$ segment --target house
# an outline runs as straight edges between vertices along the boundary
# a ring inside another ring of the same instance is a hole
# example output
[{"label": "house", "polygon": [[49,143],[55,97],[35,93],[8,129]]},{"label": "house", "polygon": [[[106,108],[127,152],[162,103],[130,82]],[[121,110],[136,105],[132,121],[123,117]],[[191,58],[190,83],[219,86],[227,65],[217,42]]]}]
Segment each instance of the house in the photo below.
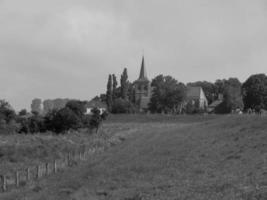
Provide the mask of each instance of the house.
[{"label": "house", "polygon": [[193,87],[189,86],[187,87],[186,98],[186,103],[192,103],[194,105],[198,104],[197,105],[198,108],[201,109],[205,110],[208,106],[208,101],[202,88],[203,87]]},{"label": "house", "polygon": [[92,100],[87,103],[86,104],[86,114],[90,115],[91,114],[93,113],[91,112],[93,108],[98,108],[100,110],[100,114],[103,114],[106,110],[107,112],[107,105],[99,100]]}]

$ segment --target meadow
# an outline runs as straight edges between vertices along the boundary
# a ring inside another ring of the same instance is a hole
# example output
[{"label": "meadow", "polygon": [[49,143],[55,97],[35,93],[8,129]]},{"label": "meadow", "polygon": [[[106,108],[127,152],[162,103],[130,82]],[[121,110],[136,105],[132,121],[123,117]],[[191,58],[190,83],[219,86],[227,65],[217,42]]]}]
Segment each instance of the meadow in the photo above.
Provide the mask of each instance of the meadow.
[{"label": "meadow", "polygon": [[179,199],[205,200],[209,199],[216,200],[244,200],[267,200],[267,117],[252,115],[205,115],[187,116],[143,115],[113,115],[101,128],[102,135],[90,135],[86,133],[78,133],[61,136],[49,135],[32,135],[0,136],[1,160],[0,170],[2,171],[44,159],[48,159],[52,156],[58,156],[67,149],[81,144],[96,145],[102,145],[100,141],[107,141],[110,136],[119,133],[120,137],[124,138],[122,142],[115,145],[110,145],[103,153],[95,155],[87,161],[54,176],[45,178],[32,185],[9,192],[0,194],[0,199],[55,200],[65,199],[78,200],[88,199],[97,200],[146,200],[151,199],[172,200]]}]

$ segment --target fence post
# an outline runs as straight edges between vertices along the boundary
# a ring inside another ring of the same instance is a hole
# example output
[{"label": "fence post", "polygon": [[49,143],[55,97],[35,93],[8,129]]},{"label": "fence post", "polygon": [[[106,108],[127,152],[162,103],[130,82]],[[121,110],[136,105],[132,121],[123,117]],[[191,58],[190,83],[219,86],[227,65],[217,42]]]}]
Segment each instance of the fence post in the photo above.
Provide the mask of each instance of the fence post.
[{"label": "fence post", "polygon": [[54,163],[54,173],[57,173],[57,163],[55,158]]},{"label": "fence post", "polygon": [[70,166],[71,157],[71,153],[69,151],[68,156],[68,166]]},{"label": "fence post", "polygon": [[15,178],[16,187],[19,187],[20,182],[19,177],[19,171],[16,171]]},{"label": "fence post", "polygon": [[30,168],[27,168],[26,171],[26,180],[29,181],[30,179]]},{"label": "fence post", "polygon": [[47,177],[49,174],[49,163],[46,163],[45,166],[45,173]]},{"label": "fence post", "polygon": [[36,166],[37,172],[37,176],[36,176],[38,180],[40,177],[40,166],[38,165]]},{"label": "fence post", "polygon": [[3,175],[1,176],[2,184],[2,188],[3,192],[7,191],[6,177],[7,176]]}]

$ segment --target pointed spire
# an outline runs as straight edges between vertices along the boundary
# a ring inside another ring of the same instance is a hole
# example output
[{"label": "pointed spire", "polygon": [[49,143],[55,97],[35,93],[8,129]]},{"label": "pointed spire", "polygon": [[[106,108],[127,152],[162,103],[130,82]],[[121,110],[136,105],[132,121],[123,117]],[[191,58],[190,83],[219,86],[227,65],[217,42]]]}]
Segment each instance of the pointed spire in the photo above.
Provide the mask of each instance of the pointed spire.
[{"label": "pointed spire", "polygon": [[139,78],[140,79],[145,80],[143,79],[147,80],[147,78],[148,80],[146,71],[145,67],[144,56],[142,57],[142,61],[141,68]]}]

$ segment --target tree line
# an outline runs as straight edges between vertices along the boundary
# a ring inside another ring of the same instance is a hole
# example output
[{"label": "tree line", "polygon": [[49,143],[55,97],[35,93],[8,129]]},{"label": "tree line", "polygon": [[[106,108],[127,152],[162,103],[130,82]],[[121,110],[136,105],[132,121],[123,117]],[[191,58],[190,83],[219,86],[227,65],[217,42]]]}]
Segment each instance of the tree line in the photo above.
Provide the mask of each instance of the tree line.
[{"label": "tree line", "polygon": [[28,134],[41,133],[49,131],[56,133],[66,133],[70,130],[77,130],[81,129],[96,130],[97,133],[100,123],[107,118],[107,113],[105,112],[101,114],[99,109],[97,108],[92,109],[92,114],[90,115],[86,114],[86,101],[72,100],[68,101],[64,107],[60,109],[54,109],[50,111],[45,114],[41,114],[37,112],[28,113],[25,109],[21,110],[18,114],[14,111],[10,104],[4,100],[0,100],[0,131],[7,133],[23,133]]},{"label": "tree line", "polygon": [[[151,97],[148,110],[152,113],[181,113],[183,111],[187,113],[194,113],[205,112],[205,110],[199,110],[197,105],[186,104],[186,91],[188,86],[195,86],[202,87],[209,104],[219,99],[219,95],[223,96],[222,102],[215,108],[215,113],[229,113],[237,109],[245,111],[254,110],[257,112],[262,109],[267,109],[267,76],[264,74],[257,74],[250,76],[243,84],[237,78],[219,79],[214,82],[202,81],[192,82],[185,84],[170,76],[159,75],[152,79],[151,83],[152,89],[152,97]],[[98,98],[102,101],[107,103],[109,112],[114,113],[133,113],[138,111],[138,106],[135,100],[134,83],[132,83],[128,80],[127,69],[126,67],[121,75],[120,86],[118,86],[117,78],[114,74],[110,74],[108,78],[106,94],[101,94]]]}]

